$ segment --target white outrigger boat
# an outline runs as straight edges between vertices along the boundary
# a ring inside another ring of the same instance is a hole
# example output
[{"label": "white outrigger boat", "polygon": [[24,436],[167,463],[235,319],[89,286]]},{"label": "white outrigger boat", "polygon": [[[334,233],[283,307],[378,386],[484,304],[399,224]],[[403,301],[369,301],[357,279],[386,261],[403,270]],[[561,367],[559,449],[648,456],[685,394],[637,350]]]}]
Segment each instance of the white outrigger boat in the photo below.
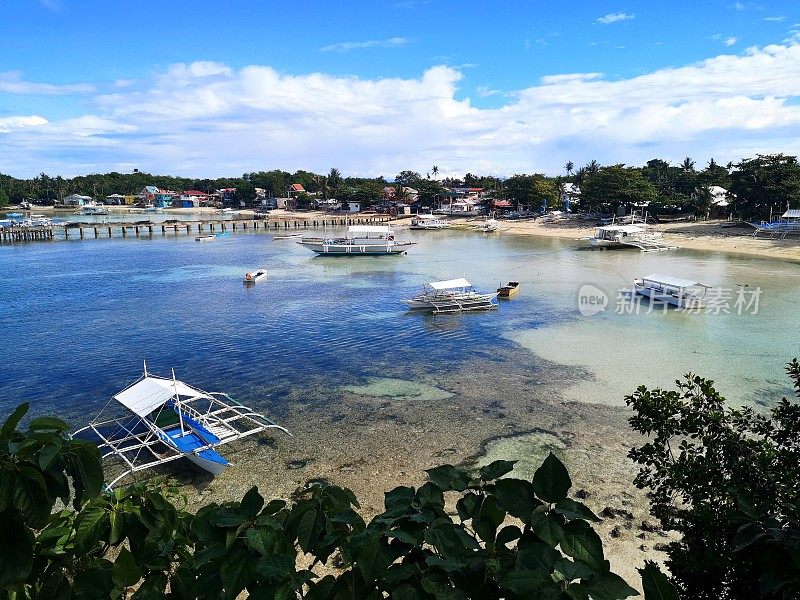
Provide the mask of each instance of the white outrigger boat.
[{"label": "white outrigger boat", "polygon": [[451,224],[450,222],[439,218],[435,215],[431,214],[418,214],[413,218],[409,227],[410,230],[437,230],[450,228]]},{"label": "white outrigger boat", "polygon": [[267,278],[267,272],[265,269],[261,269],[245,273],[244,282],[246,284],[254,284]]},{"label": "white outrigger boat", "polygon": [[[109,489],[127,475],[183,458],[186,458],[216,476],[223,472],[230,464],[216,449],[221,445],[272,429],[278,429],[290,435],[288,431],[252,409],[239,404],[224,393],[206,392],[175,379],[174,371],[171,379],[149,375],[145,364],[144,375],[131,385],[114,395],[106,406],[94,420],[74,434],[92,439],[97,443],[103,459],[115,459],[126,470],[107,485]],[[113,401],[128,413],[123,417],[101,418]]]},{"label": "white outrigger boat", "polygon": [[634,280],[635,293],[648,298],[652,303],[668,304],[683,309],[698,309],[703,307],[703,299],[710,286],[704,284],[691,279],[685,279],[656,273]]},{"label": "white outrigger boat", "polygon": [[482,293],[475,291],[471,283],[463,278],[450,280],[431,282],[423,285],[423,293],[411,299],[402,301],[413,310],[429,310],[435,313],[458,312],[476,310],[489,310],[498,308],[498,304],[492,301],[497,297],[498,292]]},{"label": "white outrigger boat", "polygon": [[395,240],[394,231],[388,226],[353,225],[349,227],[347,237],[343,238],[303,238],[297,243],[321,255],[363,256],[390,255],[405,254],[413,242]]},{"label": "white outrigger boat", "polygon": [[675,250],[677,246],[668,244],[663,241],[660,233],[649,231],[644,224],[624,224],[618,225],[612,224],[596,227],[594,237],[587,238],[593,247],[609,249],[630,248],[637,248],[643,251]]},{"label": "white outrigger boat", "polygon": [[493,219],[487,219],[484,223],[477,226],[479,230],[485,233],[489,233],[496,232],[499,227],[497,220]]}]

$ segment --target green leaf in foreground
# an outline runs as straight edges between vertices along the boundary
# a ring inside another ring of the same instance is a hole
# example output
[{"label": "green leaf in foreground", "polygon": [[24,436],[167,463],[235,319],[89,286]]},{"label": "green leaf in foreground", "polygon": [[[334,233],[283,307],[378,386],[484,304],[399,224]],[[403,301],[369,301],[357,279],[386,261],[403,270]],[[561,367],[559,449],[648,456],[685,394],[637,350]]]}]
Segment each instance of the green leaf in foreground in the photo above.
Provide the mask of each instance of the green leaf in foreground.
[{"label": "green leaf in foreground", "polygon": [[651,561],[646,561],[644,568],[638,569],[642,579],[645,600],[678,600],[678,596],[677,592],[668,578],[660,569],[657,564]]},{"label": "green leaf in foreground", "polygon": [[568,491],[571,486],[571,481],[568,473],[564,465],[554,454],[550,453],[542,464],[536,471],[533,478],[533,487],[536,494],[541,500],[551,503],[555,503],[565,499]]}]

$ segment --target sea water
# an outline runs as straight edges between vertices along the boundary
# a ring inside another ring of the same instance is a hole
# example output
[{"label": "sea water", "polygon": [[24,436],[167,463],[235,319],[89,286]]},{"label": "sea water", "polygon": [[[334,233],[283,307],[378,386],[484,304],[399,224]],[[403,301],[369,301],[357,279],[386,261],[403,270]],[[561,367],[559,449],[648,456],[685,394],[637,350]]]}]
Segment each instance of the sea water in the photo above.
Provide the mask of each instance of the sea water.
[{"label": "sea water", "polygon": [[[768,406],[792,391],[784,374],[785,362],[800,354],[799,264],[715,253],[692,252],[584,251],[579,241],[455,231],[398,232],[398,237],[418,242],[405,256],[340,258],[316,256],[290,239],[280,240],[261,232],[238,233],[200,245],[191,236],[89,240],[0,246],[0,413],[7,414],[20,402],[30,401],[33,414],[58,414],[78,426],[93,417],[113,395],[140,376],[144,360],[152,373],[178,378],[208,391],[227,391],[243,403],[279,413],[287,403],[303,401],[305,391],[345,403],[349,394],[428,399],[449,398],[449,391],[437,388],[438,379],[477,360],[497,365],[492,377],[510,376],[519,369],[515,355],[571,366],[580,376],[564,383],[561,392],[565,399],[620,405],[637,385],[666,386],[688,370],[715,379],[721,392],[736,403]],[[672,310],[619,312],[621,293],[637,277],[654,272],[695,279],[719,288],[759,292],[757,310],[738,311],[732,303],[727,310],[695,314]],[[466,276],[479,290],[493,290],[510,279],[522,282],[521,294],[493,312],[433,316],[408,312],[401,301],[418,293],[424,282]],[[605,310],[585,315],[579,295],[587,289],[600,291],[607,299]],[[250,288],[242,284],[245,271],[266,267],[270,276]]]}]

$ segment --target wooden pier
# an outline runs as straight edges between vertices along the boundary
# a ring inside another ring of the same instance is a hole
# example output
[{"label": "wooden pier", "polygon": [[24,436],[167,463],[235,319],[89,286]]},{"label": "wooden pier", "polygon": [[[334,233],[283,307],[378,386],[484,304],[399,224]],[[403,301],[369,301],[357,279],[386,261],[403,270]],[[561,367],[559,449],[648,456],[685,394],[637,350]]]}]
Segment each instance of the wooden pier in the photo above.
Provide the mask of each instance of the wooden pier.
[{"label": "wooden pier", "polygon": [[290,217],[270,219],[250,219],[149,222],[151,221],[92,223],[85,222],[42,226],[17,226],[0,228],[0,243],[14,243],[44,241],[59,241],[106,238],[147,237],[172,235],[198,235],[228,231],[235,232],[259,231],[276,233],[291,230],[327,227],[341,227],[350,225],[387,223],[393,219],[387,215],[375,215],[373,216],[340,216]]}]

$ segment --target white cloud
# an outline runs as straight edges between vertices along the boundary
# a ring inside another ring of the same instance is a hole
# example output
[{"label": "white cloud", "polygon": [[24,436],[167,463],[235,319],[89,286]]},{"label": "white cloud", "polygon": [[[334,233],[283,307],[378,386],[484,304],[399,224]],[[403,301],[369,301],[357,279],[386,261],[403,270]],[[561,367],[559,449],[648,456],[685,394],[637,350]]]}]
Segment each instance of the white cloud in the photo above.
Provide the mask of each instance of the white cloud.
[{"label": "white cloud", "polygon": [[59,0],[38,0],[41,5],[49,10],[55,12],[59,12],[63,9],[62,4]]},{"label": "white cloud", "polygon": [[743,12],[747,10],[747,6],[742,2],[738,1],[728,6],[731,8],[739,12]]},{"label": "white cloud", "polygon": [[737,38],[732,36],[731,37],[727,37],[723,42],[725,46],[729,47],[735,45],[737,42]]},{"label": "white cloud", "polygon": [[635,18],[635,14],[630,14],[623,12],[619,12],[615,13],[610,13],[598,18],[595,23],[606,24],[611,24],[617,22],[631,20]]},{"label": "white cloud", "polygon": [[785,16],[773,16],[771,17],[766,17],[765,16],[764,21],[773,22],[782,22],[786,20],[788,18]]},{"label": "white cloud", "polygon": [[412,40],[402,37],[393,37],[388,39],[351,42],[343,42],[327,45],[319,49],[323,52],[344,52],[356,49],[361,49],[377,47],[384,48],[389,48],[403,46],[409,44]]},{"label": "white cloud", "polygon": [[[689,154],[702,163],[712,156],[719,162],[741,159],[743,151],[800,153],[800,44],[797,39],[785,43],[749,49],[676,68],[667,68],[625,79],[609,78],[600,73],[551,74],[530,87],[502,93],[502,105],[478,109],[459,87],[462,73],[453,67],[434,66],[415,78],[365,78],[334,76],[323,73],[285,74],[261,64],[235,69],[216,63],[175,65],[122,93],[99,95],[91,99],[92,114],[48,123],[45,117],[7,116],[0,118],[0,171],[14,174],[104,172],[128,163],[155,172],[202,176],[220,176],[271,168],[327,170],[333,165],[348,174],[392,176],[404,168],[425,170],[429,164],[446,165],[448,173],[478,172],[504,174],[527,171],[560,172],[567,159],[581,165],[594,158],[604,163],[642,164],[654,156],[676,161]],[[482,88],[474,94],[495,95],[495,90]]]},{"label": "white cloud", "polygon": [[31,82],[23,80],[20,72],[16,71],[8,71],[6,72],[0,72],[0,93],[4,93],[28,95],[53,95],[86,94],[94,92],[96,88],[92,85],[84,83],[72,84],[56,84]]},{"label": "white cloud", "polygon": [[16,129],[41,126],[47,124],[47,120],[42,117],[34,115],[29,116],[0,117],[0,133],[8,133]]}]

